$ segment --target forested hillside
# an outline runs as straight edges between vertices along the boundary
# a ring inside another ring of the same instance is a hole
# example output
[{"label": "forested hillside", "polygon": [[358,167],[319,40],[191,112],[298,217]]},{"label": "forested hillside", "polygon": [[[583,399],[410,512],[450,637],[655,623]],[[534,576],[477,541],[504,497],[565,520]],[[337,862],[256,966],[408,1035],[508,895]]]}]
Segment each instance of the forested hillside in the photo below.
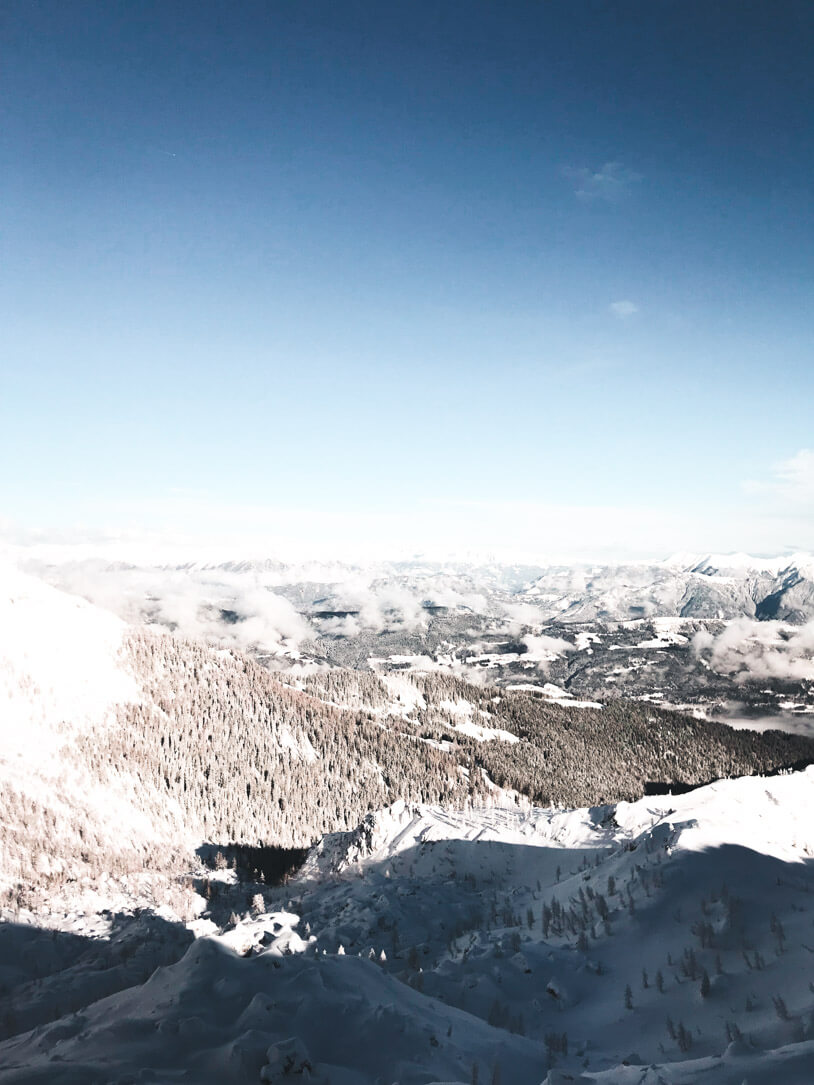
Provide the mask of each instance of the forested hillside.
[{"label": "forested hillside", "polygon": [[188,823],[197,827],[202,839],[217,842],[275,843],[286,846],[310,844],[325,832],[356,825],[365,813],[401,797],[414,802],[463,803],[469,794],[484,795],[486,788],[479,773],[469,782],[458,757],[418,738],[411,728],[385,726],[371,712],[340,710],[279,681],[261,666],[233,651],[215,652],[198,643],[138,633],[130,641],[134,665],[145,692],[145,703],[119,707],[118,727],[84,735],[82,752],[93,765],[126,765],[146,788],[169,794],[180,803]]},{"label": "forested hillside", "polygon": [[495,786],[515,790],[535,803],[581,806],[641,797],[651,785],[696,784],[720,777],[765,772],[814,759],[813,740],[774,732],[739,731],[636,702],[612,701],[602,708],[579,708],[553,704],[534,694],[476,686],[446,674],[386,676],[335,670],[300,679],[274,675],[244,655],[163,634],[136,631],[126,636],[121,655],[140,692],[138,700],[115,704],[111,715],[65,734],[61,774],[47,787],[6,786],[3,793],[1,867],[7,901],[17,901],[27,888],[53,888],[77,879],[176,871],[186,866],[195,847],[205,842],[306,847],[327,832],[354,828],[367,812],[400,800],[456,807],[487,801]]}]

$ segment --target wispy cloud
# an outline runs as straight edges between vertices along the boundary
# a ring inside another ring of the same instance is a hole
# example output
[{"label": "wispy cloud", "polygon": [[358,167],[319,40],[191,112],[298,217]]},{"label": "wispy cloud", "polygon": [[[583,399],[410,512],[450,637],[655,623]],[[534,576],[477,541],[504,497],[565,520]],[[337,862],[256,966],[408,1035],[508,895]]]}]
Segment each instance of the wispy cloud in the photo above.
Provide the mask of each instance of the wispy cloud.
[{"label": "wispy cloud", "polygon": [[783,461],[776,465],[775,472],[776,485],[789,500],[802,503],[809,503],[814,502],[814,449],[801,449],[792,457]]},{"label": "wispy cloud", "polygon": [[776,497],[789,506],[810,506],[814,504],[814,450],[802,448],[795,455],[773,464],[772,477],[766,481],[750,480],[744,484],[744,488],[749,494]]},{"label": "wispy cloud", "polygon": [[614,202],[624,196],[632,185],[642,180],[642,175],[626,167],[618,161],[609,161],[597,169],[569,166],[563,167],[562,174],[572,182],[575,196],[582,201],[589,202],[599,201]]},{"label": "wispy cloud", "polygon": [[623,320],[631,317],[640,311],[638,306],[633,302],[629,300],[619,300],[611,303],[608,307],[610,312],[618,318]]}]

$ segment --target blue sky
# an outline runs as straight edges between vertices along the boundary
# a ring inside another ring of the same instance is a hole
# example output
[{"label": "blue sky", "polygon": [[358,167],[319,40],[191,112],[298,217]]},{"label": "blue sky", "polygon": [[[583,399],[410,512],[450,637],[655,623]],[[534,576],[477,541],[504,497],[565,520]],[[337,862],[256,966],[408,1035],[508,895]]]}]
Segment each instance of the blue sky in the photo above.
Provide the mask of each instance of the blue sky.
[{"label": "blue sky", "polygon": [[83,3],[7,4],[2,25],[0,172],[0,446],[5,537],[173,541],[192,550],[215,542],[234,552],[489,552],[543,557],[624,557],[686,549],[814,550],[814,200],[814,65],[814,9],[809,3],[531,2]]}]

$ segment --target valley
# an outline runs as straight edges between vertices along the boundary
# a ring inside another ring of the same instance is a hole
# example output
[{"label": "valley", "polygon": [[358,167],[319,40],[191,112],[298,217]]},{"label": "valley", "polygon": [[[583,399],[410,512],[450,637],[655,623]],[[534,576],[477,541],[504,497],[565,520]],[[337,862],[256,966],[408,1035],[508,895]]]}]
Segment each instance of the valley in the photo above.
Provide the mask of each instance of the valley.
[{"label": "valley", "polygon": [[[0,823],[0,1081],[156,1081],[188,1075],[201,1082],[310,1080],[341,1085],[497,1082],[719,1082],[804,1081],[814,1066],[810,915],[814,741],[805,725],[811,689],[807,624],[734,617],[545,618],[486,577],[477,608],[443,595],[436,573],[411,588],[388,586],[401,602],[354,629],[350,608],[323,605],[325,588],[285,587],[293,618],[272,590],[206,570],[193,618],[207,630],[166,626],[167,597],[153,595],[152,616],[114,613],[6,565],[2,583],[4,718]],[[255,621],[253,642],[234,643],[249,603],[271,595],[272,631]],[[763,713],[760,726],[733,729],[720,720],[737,695],[743,714]],[[369,609],[383,597],[379,581],[366,588]],[[346,1042],[349,1034],[377,1038],[369,1047]],[[280,614],[298,636],[280,636]]]}]

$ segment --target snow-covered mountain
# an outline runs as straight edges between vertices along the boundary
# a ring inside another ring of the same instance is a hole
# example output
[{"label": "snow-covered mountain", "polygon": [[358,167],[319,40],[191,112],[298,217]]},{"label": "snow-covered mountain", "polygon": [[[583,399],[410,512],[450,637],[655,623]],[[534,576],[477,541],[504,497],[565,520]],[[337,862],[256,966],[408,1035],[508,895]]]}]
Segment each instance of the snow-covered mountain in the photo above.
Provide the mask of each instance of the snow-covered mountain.
[{"label": "snow-covered mountain", "polygon": [[[811,913],[814,771],[727,780],[677,796],[668,786],[779,768],[814,758],[813,743],[800,736],[741,732],[621,697],[583,705],[566,688],[541,681],[472,684],[450,670],[391,665],[353,670],[289,665],[275,672],[237,650],[148,628],[134,629],[108,612],[7,567],[0,582],[0,671],[9,708],[0,718],[0,1037],[0,1082],[170,1080],[183,1076],[201,1082],[310,1080],[334,1085],[582,1082],[807,1082],[814,1071]],[[621,642],[632,636],[640,653],[686,646],[689,618],[620,622],[605,645],[582,625],[516,634],[517,660],[501,666],[544,679],[560,660],[638,657]],[[803,668],[810,653],[805,627],[763,621],[758,654],[770,668],[780,648]],[[698,654],[709,668],[732,666],[743,640],[736,625],[725,625]]]},{"label": "snow-covered mountain", "polygon": [[[631,667],[637,658],[618,630],[613,641],[578,633],[574,642],[528,633],[520,651],[469,656],[461,669],[415,666],[410,656],[367,670],[291,668],[272,672],[232,648],[220,649],[154,629],[132,629],[104,610],[5,567],[0,598],[3,619],[0,674],[7,691],[0,761],[4,855],[0,867],[0,890],[11,902],[34,892],[80,886],[102,868],[141,872],[147,859],[166,874],[201,841],[308,845],[322,833],[353,827],[367,809],[402,799],[456,803],[485,797],[497,785],[539,802],[574,804],[637,797],[660,783],[694,785],[719,776],[771,770],[808,761],[814,754],[809,737],[741,732],[662,710],[650,700],[581,700],[562,682],[539,681],[561,666],[601,669],[605,658]],[[648,642],[644,630],[630,629],[637,651],[685,650],[689,638],[669,627]],[[735,666],[737,642],[710,643],[707,670]],[[803,669],[809,644],[802,633],[781,645]],[[775,667],[778,648],[762,643],[763,661]]]},{"label": "snow-covered mountain", "polygon": [[[140,613],[168,623],[183,621],[183,602],[192,615],[196,605],[214,607],[231,598],[235,618],[246,621],[264,594],[287,600],[306,618],[327,621],[331,616],[354,617],[359,629],[421,624],[423,611],[462,611],[497,616],[510,614],[512,604],[525,603],[532,607],[537,621],[624,621],[642,617],[677,617],[730,619],[744,617],[801,623],[814,618],[814,555],[800,553],[767,559],[743,554],[674,555],[666,560],[615,565],[531,566],[474,565],[415,561],[354,566],[338,563],[289,565],[276,561],[236,561],[215,565],[192,563],[171,567],[151,567],[89,561],[52,565],[29,563],[32,570],[58,586],[74,591],[131,619]],[[284,612],[267,614],[285,625]]]},{"label": "snow-covered mountain", "polygon": [[[532,801],[577,804],[637,797],[665,782],[692,786],[720,776],[774,770],[814,759],[814,741],[804,736],[738,732],[639,702],[583,702],[560,687],[508,683],[498,689],[472,684],[454,674],[416,671],[270,671],[245,655],[153,629],[129,630],[115,617],[27,577],[8,575],[5,599],[7,645],[0,662],[10,693],[10,737],[0,751],[0,771],[7,784],[0,808],[5,817],[11,856],[0,867],[0,888],[10,901],[48,884],[51,892],[92,875],[104,861],[118,869],[141,870],[146,860],[169,875],[177,853],[190,855],[199,842],[306,846],[323,833],[353,827],[366,810],[399,800],[456,803],[483,799],[494,787],[508,789]],[[547,661],[552,639],[528,637],[526,657]],[[111,840],[110,809],[117,809],[118,845]]]},{"label": "snow-covered mountain", "polygon": [[743,555],[711,555],[702,556],[678,555],[660,563],[582,568],[558,568],[547,570],[519,594],[540,606],[546,615],[566,622],[621,621],[645,617],[676,617],[729,620],[740,617],[801,623],[814,619],[814,556],[802,554],[779,558],[761,559]]},{"label": "snow-covered mountain", "polygon": [[[90,943],[82,933],[49,938],[28,927],[0,930],[6,951],[19,973],[40,979],[20,983],[14,1012],[25,1019],[41,1018],[57,998],[74,1010],[0,1045],[0,1082],[31,1083],[56,1074],[61,1083],[190,1078],[197,1082],[300,1081],[365,1085],[388,1080],[417,1085],[498,1081],[529,1085],[668,1083],[803,1085],[814,1077],[814,996],[811,992],[811,899],[814,838],[807,812],[814,802],[814,771],[772,779],[729,781],[684,795],[568,812],[493,808],[456,811],[400,805],[368,817],[358,831],[324,839],[292,881],[277,889],[257,885],[260,907],[224,932],[198,923],[199,937],[173,965],[150,969],[166,960],[169,936],[140,922],[137,961],[146,978],[97,1002],[99,960],[121,961],[124,933],[115,927],[110,946],[98,942],[97,961],[71,967],[69,942]],[[221,881],[221,911],[234,905],[240,887]],[[9,955],[16,938],[36,950],[23,960]]]},{"label": "snow-covered mountain", "polygon": [[814,558],[806,554],[758,559],[745,555],[678,555],[664,561],[617,566],[533,567],[420,562],[354,566],[333,563],[288,565],[275,561],[153,567],[87,562],[36,568],[50,583],[78,594],[131,623],[142,623],[247,653],[273,671],[302,676],[329,668],[347,668],[384,674],[440,672],[503,688],[534,687],[553,699],[589,702],[620,696],[691,709],[696,714],[761,726],[770,718],[780,727],[809,734],[814,728]]}]

